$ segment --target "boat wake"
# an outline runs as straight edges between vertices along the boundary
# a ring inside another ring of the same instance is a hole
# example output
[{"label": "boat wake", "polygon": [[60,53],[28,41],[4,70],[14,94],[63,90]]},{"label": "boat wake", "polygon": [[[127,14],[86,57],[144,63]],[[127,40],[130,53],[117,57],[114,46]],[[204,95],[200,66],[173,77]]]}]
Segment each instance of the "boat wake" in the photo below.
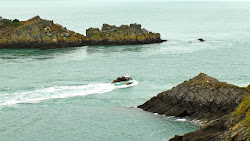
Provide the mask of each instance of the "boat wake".
[{"label": "boat wake", "polygon": [[138,83],[135,79],[134,82],[132,84],[128,85],[114,86],[117,88],[126,88],[131,87],[139,84]]},{"label": "boat wake", "polygon": [[115,86],[109,83],[96,83],[80,86],[64,86],[52,87],[34,90],[30,91],[22,92],[9,93],[1,94],[0,97],[0,106],[4,106],[13,105],[21,103],[37,103],[46,100],[52,99],[69,98],[67,97],[83,96],[93,94],[100,94],[109,92],[119,88],[125,88],[137,85],[139,83],[137,82],[134,83],[130,85],[120,86]]}]

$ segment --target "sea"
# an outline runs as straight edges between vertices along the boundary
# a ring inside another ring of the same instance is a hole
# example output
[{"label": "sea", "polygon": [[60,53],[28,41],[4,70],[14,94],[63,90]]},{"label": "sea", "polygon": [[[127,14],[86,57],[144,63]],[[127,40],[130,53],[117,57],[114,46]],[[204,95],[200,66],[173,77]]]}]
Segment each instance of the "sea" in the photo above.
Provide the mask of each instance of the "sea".
[{"label": "sea", "polygon": [[[177,85],[196,76],[202,72],[221,81],[244,87],[250,84],[250,2],[230,1],[156,1],[149,0],[143,1],[103,1],[77,0],[71,1],[11,0],[0,0],[0,17],[11,19],[27,20],[37,15],[44,19],[52,20],[62,25],[68,29],[85,35],[87,29],[91,27],[101,28],[103,23],[119,26],[123,24],[139,23],[149,31],[160,33],[162,38],[169,41],[159,44],[108,46],[87,46],[45,50],[33,49],[0,49],[0,141],[85,141],[165,141],[173,137],[197,130],[201,127],[197,122],[184,118],[169,117],[144,111],[136,107],[159,93],[168,90]],[[131,86],[118,87],[111,85],[112,80],[124,75],[129,75],[138,82]],[[198,42],[197,38],[203,38],[206,42]]]}]

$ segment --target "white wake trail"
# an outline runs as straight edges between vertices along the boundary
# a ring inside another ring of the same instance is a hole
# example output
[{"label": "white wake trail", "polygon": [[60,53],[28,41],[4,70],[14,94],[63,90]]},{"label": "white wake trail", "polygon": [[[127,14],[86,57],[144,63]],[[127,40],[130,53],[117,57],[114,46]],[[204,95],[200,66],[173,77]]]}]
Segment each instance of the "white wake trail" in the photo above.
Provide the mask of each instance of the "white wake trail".
[{"label": "white wake trail", "polygon": [[80,86],[62,86],[45,88],[31,91],[10,93],[0,95],[0,106],[15,105],[13,104],[24,103],[38,103],[38,102],[50,99],[55,99],[71,97],[88,95],[91,94],[99,94],[106,93],[118,88],[125,88],[137,85],[138,83],[139,82],[135,81],[136,82],[130,85],[119,86],[115,86],[109,83],[96,83]]}]

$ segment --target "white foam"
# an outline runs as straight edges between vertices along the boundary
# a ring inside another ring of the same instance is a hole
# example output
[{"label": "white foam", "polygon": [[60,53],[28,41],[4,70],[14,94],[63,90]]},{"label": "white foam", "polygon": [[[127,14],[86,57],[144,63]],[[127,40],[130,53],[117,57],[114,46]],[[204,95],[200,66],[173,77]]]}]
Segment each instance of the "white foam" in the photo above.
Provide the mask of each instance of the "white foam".
[{"label": "white foam", "polygon": [[182,122],[187,120],[185,119],[176,119],[176,121],[181,121]]},{"label": "white foam", "polygon": [[131,87],[137,85],[138,85],[138,81],[134,80],[134,82],[132,84],[128,85],[114,86],[117,88],[126,88]]},{"label": "white foam", "polygon": [[99,94],[106,93],[118,88],[125,88],[130,87],[136,85],[136,84],[121,86],[118,87],[113,85],[109,83],[92,83],[94,84],[90,84],[81,86],[64,86],[52,87],[23,92],[10,93],[2,94],[0,96],[0,106],[12,105],[20,103],[35,103],[46,100],[51,99],[67,98],[68,97],[82,96],[92,94]]}]

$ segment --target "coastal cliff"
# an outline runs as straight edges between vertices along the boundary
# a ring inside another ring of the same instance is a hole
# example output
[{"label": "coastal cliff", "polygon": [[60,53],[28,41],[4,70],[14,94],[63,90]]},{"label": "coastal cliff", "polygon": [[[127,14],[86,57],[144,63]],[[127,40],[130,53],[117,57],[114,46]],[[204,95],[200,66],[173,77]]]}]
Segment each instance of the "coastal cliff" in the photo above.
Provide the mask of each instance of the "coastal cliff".
[{"label": "coastal cliff", "polygon": [[138,24],[122,25],[119,27],[117,27],[113,25],[103,24],[102,28],[101,29],[95,28],[90,28],[86,30],[86,35],[88,43],[88,44],[95,45],[116,45],[135,44],[142,44],[157,43],[161,43],[165,41],[160,38],[160,34],[158,33],[154,33],[150,32],[143,28],[142,29],[140,24]]},{"label": "coastal cliff", "polygon": [[66,28],[58,24],[54,24],[53,21],[42,19],[38,16],[32,18],[27,21],[20,21],[16,19],[14,20],[2,19],[1,17],[0,22],[0,48],[55,48],[81,46],[85,45],[85,40],[86,40],[85,36],[82,35],[66,29]]},{"label": "coastal cliff", "polygon": [[81,34],[68,30],[67,28],[53,22],[53,20],[48,20],[42,19],[38,16],[32,18],[27,21],[20,21],[16,19],[12,20],[0,18],[0,48],[38,48],[42,49],[53,48],[74,47],[78,47],[86,45],[120,45],[137,44],[141,44],[160,43],[166,40],[160,40],[160,33],[155,33],[149,32],[145,29],[142,29],[140,24],[123,25],[119,27],[113,26],[107,24],[103,24],[101,31],[97,28],[90,28],[86,30],[87,37]]},{"label": "coastal cliff", "polygon": [[250,105],[249,86],[246,88],[240,87],[222,82],[203,73],[200,73],[199,75],[174,87],[170,90],[162,92],[157,95],[138,107],[146,111],[156,113],[163,114],[167,116],[186,117],[193,119],[197,119],[203,121],[203,126],[198,130],[194,132],[186,134],[182,136],[176,136],[170,140],[172,141],[182,141],[187,140],[194,141],[221,140],[248,140],[250,133],[249,123],[250,125],[249,116],[250,116],[249,109]]}]

